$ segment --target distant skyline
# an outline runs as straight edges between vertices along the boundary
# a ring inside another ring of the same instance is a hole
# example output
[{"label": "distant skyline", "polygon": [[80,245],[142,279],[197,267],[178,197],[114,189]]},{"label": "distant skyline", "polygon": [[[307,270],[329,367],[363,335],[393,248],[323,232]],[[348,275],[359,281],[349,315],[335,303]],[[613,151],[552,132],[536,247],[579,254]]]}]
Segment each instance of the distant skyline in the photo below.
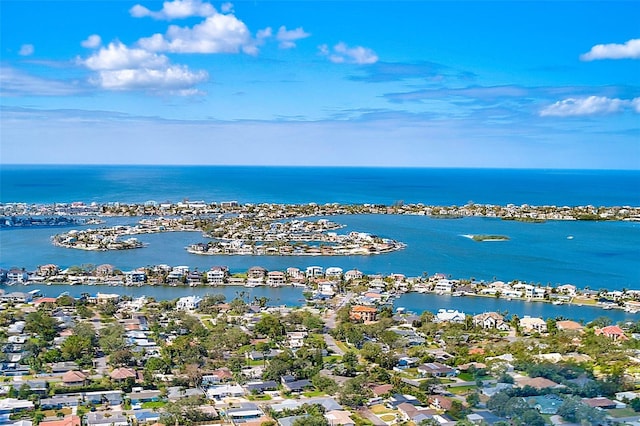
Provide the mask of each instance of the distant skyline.
[{"label": "distant skyline", "polygon": [[0,2],[0,164],[128,164],[442,167],[640,169],[640,2],[517,1],[264,1],[212,2],[198,0],[150,1],[4,1]]}]

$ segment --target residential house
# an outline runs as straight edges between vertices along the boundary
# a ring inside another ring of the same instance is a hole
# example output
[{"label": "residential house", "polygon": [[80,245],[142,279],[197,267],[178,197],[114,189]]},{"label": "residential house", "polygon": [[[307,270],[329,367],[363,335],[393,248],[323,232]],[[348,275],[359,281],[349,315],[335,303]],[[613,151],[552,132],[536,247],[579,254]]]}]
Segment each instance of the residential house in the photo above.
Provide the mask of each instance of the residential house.
[{"label": "residential house", "polygon": [[107,404],[110,406],[115,406],[123,404],[123,391],[119,390],[111,390],[109,391],[98,391],[86,392],[82,394],[86,402],[98,405],[99,404]]},{"label": "residential house", "polygon": [[584,331],[584,326],[581,324],[575,321],[567,320],[563,320],[561,321],[556,321],[556,328],[561,331],[572,332],[580,333]]},{"label": "residential house", "polygon": [[7,281],[11,283],[11,282],[22,283],[27,282],[29,278],[28,273],[27,271],[19,269],[13,268],[15,269],[10,269],[7,273]]},{"label": "residential house", "polygon": [[359,305],[351,306],[350,317],[351,319],[360,320],[367,322],[376,320],[377,313],[377,309],[375,307]]},{"label": "residential house", "polygon": [[305,274],[307,278],[315,278],[322,277],[324,274],[324,270],[322,267],[318,266],[310,266],[306,268]]},{"label": "residential house", "polygon": [[241,397],[245,395],[245,390],[240,385],[227,383],[227,384],[218,385],[210,386],[206,389],[206,394],[208,398],[220,401],[224,398],[231,397]]},{"label": "residential house", "polygon": [[613,325],[594,329],[595,335],[602,335],[614,341],[625,341],[629,339],[625,334],[623,330],[619,326]]},{"label": "residential house", "polygon": [[267,273],[267,285],[271,286],[272,287],[278,287],[282,286],[286,284],[286,274],[280,271],[271,271]]},{"label": "residential house", "polygon": [[68,371],[62,375],[62,383],[66,386],[83,386],[88,380],[87,376],[80,371],[71,370],[73,371]]},{"label": "residential house", "polygon": [[228,272],[228,270],[226,267],[218,266],[213,266],[207,273],[207,281],[209,285],[223,285]]},{"label": "residential house", "polygon": [[244,386],[247,392],[251,394],[261,394],[267,391],[274,391],[278,389],[278,383],[272,380],[267,381],[251,382],[245,384]]},{"label": "residential house", "polygon": [[330,278],[336,279],[340,279],[342,277],[343,273],[343,269],[339,267],[328,267],[325,272],[325,277]]},{"label": "residential house", "polygon": [[187,296],[179,298],[176,304],[176,309],[185,311],[186,310],[194,310],[198,308],[200,304],[203,299],[198,296],[193,295],[191,296]]},{"label": "residential house", "polygon": [[613,401],[605,397],[595,397],[593,398],[584,398],[580,401],[586,405],[593,408],[604,409],[608,409],[625,408],[626,404]]},{"label": "residential house", "polygon": [[456,370],[448,366],[438,362],[432,362],[423,364],[417,368],[417,372],[423,376],[444,377],[449,377],[454,376],[457,374]]},{"label": "residential house", "polygon": [[81,417],[74,415],[70,415],[58,420],[45,421],[41,421],[38,426],[81,426]]},{"label": "residential house", "polygon": [[441,309],[437,312],[436,317],[439,322],[445,322],[460,323],[464,322],[466,317],[465,313],[457,310],[446,309]]},{"label": "residential house", "polygon": [[363,273],[356,269],[355,269],[347,271],[344,275],[344,279],[347,281],[354,280],[358,280],[363,278]]},{"label": "residential house", "polygon": [[58,266],[54,264],[46,264],[38,267],[37,270],[36,274],[42,277],[50,277],[58,274],[60,270]]},{"label": "residential house", "polygon": [[115,269],[113,265],[107,264],[100,264],[102,265],[98,265],[95,269],[95,274],[98,276],[104,277],[113,275]]},{"label": "residential house", "polygon": [[130,285],[135,284],[143,283],[146,282],[147,278],[146,273],[142,270],[134,270],[125,273],[125,277],[126,283]]},{"label": "residential house", "polygon": [[264,414],[258,407],[256,404],[250,403],[243,403],[237,408],[233,408],[227,409],[225,413],[228,419],[234,422],[245,422],[248,420],[257,419],[261,418]]},{"label": "residential house", "polygon": [[308,379],[296,380],[294,376],[286,375],[281,377],[281,383],[284,389],[289,392],[294,393],[299,393],[306,389],[313,387],[312,383]]},{"label": "residential house", "polygon": [[297,331],[295,332],[287,332],[287,339],[289,348],[293,349],[297,349],[301,348],[304,344],[304,340],[308,334],[306,331]]},{"label": "residential house", "polygon": [[502,315],[496,312],[487,312],[473,316],[473,322],[475,326],[485,329],[495,329],[502,330],[506,331],[510,329],[509,324],[505,323],[504,318]]},{"label": "residential house", "polygon": [[332,410],[325,413],[324,415],[328,422],[330,426],[355,426],[354,420],[350,418],[351,413],[347,411],[341,410]]},{"label": "residential house", "polygon": [[525,316],[519,320],[519,325],[523,332],[528,333],[538,332],[541,333],[547,332],[547,325],[545,321],[538,317]]},{"label": "residential house", "polygon": [[434,292],[439,293],[450,293],[453,291],[454,281],[443,279],[438,281],[434,287]]},{"label": "residential house", "polygon": [[516,382],[519,387],[523,388],[526,386],[532,387],[539,390],[543,389],[564,387],[561,385],[551,380],[541,377],[530,378],[528,377],[522,377],[524,378],[517,379]]},{"label": "residential house", "polygon": [[128,418],[121,412],[91,412],[85,415],[85,426],[128,426],[129,424]]}]

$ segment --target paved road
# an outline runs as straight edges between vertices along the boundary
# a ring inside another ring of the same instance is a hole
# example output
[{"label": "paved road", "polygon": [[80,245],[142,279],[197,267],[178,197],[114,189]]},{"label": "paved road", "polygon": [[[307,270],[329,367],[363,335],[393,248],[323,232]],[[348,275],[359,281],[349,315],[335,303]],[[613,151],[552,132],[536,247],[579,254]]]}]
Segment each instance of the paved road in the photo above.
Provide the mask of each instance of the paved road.
[{"label": "paved road", "polygon": [[327,349],[334,352],[337,355],[341,356],[345,353],[341,348],[337,346],[335,339],[330,335],[328,334],[327,330],[334,329],[336,325],[336,312],[341,308],[350,302],[355,295],[352,293],[348,293],[339,304],[325,313],[324,320],[325,326],[324,339],[327,345]]},{"label": "paved road", "polygon": [[357,410],[357,411],[360,416],[365,418],[371,421],[374,425],[375,426],[388,426],[386,422],[383,421],[369,410],[368,408],[362,408]]}]

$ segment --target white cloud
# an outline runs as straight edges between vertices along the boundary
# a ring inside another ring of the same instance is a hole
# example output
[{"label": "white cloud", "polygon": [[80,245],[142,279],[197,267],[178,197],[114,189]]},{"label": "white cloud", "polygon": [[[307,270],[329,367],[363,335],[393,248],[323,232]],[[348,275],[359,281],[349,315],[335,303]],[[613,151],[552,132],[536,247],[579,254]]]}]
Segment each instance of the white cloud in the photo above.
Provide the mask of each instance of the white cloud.
[{"label": "white cloud", "polygon": [[234,8],[232,3],[228,2],[221,4],[221,11],[224,13],[232,13],[234,12]]},{"label": "white cloud", "polygon": [[33,54],[35,50],[34,46],[31,44],[23,44],[20,49],[18,53],[22,56],[29,56]]},{"label": "white cloud", "polygon": [[347,44],[340,42],[331,49],[326,45],[319,46],[320,54],[327,56],[330,61],[336,63],[372,64],[378,62],[378,56],[372,49],[360,46],[350,47]]},{"label": "white cloud", "polygon": [[215,8],[209,3],[204,3],[199,0],[176,0],[172,1],[167,1],[163,3],[163,8],[159,11],[152,11],[138,3],[129,10],[132,17],[151,17],[158,20],[163,20],[182,19],[195,16],[206,17],[214,15],[216,12]]},{"label": "white cloud", "polygon": [[96,48],[100,46],[102,42],[101,38],[100,36],[96,34],[92,34],[85,40],[81,41],[81,46],[87,48]]},{"label": "white cloud", "polygon": [[167,90],[183,95],[190,95],[200,93],[191,87],[206,80],[208,76],[205,71],[192,72],[185,66],[173,65],[165,68],[154,69],[144,68],[100,71],[92,81],[96,84],[105,89],[112,90],[133,90],[146,89],[154,91]]},{"label": "white cloud", "polygon": [[267,28],[260,30],[257,31],[256,35],[256,39],[261,42],[266,39],[272,37],[272,29],[271,27],[267,27]]},{"label": "white cloud", "polygon": [[165,35],[157,34],[147,38],[139,39],[138,44],[145,49],[153,51],[166,51],[178,53],[236,53],[240,51],[250,54],[257,54],[256,43],[252,38],[247,26],[233,15],[220,14],[216,13],[199,24],[192,27],[181,27],[171,24]]},{"label": "white cloud", "polygon": [[135,48],[130,48],[119,42],[112,42],[106,48],[104,47],[83,62],[90,70],[118,70],[145,67],[143,68],[159,68],[168,66],[169,60],[166,56],[157,54],[143,49]]},{"label": "white cloud", "polygon": [[640,59],[640,39],[632,39],[622,44],[599,44],[592,47],[590,51],[580,56],[580,60],[587,61],[606,59]]},{"label": "white cloud", "polygon": [[192,86],[207,80],[208,74],[204,71],[191,71],[187,66],[177,65],[172,65],[166,56],[138,48],[130,48],[119,42],[113,42],[98,51],[85,60],[81,61],[87,68],[97,72],[90,80],[93,84],[107,90],[148,90],[157,92],[166,91],[183,95],[199,93]]},{"label": "white cloud", "polygon": [[281,26],[278,31],[276,35],[276,39],[280,42],[278,46],[282,49],[288,49],[296,47],[295,41],[306,38],[310,36],[311,34],[304,31],[302,27],[299,27],[293,30],[287,30],[285,26]]},{"label": "white cloud", "polygon": [[555,103],[546,107],[540,111],[540,116],[555,116],[560,117],[579,116],[583,116],[621,112],[628,107],[633,106],[636,110],[636,112],[640,112],[636,103],[638,98],[631,101],[615,98],[611,98],[599,96],[591,96],[584,98],[569,98]]},{"label": "white cloud", "polygon": [[634,112],[640,113],[640,97],[636,98],[635,98],[631,101],[633,109],[636,111]]}]

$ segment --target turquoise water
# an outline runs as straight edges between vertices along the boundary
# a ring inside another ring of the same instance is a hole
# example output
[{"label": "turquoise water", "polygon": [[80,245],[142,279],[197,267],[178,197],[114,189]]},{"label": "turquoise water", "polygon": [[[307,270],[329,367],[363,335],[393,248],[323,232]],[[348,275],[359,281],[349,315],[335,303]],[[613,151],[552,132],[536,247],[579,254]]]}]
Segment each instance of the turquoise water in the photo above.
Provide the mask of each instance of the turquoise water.
[{"label": "turquoise water", "polygon": [[[64,266],[110,263],[123,270],[154,264],[185,265],[206,269],[214,265],[227,265],[235,273],[259,264],[270,270],[283,270],[291,266],[303,268],[313,265],[360,269],[366,273],[402,273],[411,276],[441,272],[456,278],[494,279],[559,284],[571,283],[580,287],[603,288],[640,288],[640,222],[549,222],[537,224],[478,218],[447,220],[413,216],[381,216],[342,216],[332,219],[348,225],[342,232],[353,230],[368,232],[408,243],[405,250],[385,255],[341,257],[216,257],[192,255],[183,250],[188,244],[205,240],[197,233],[174,233],[139,236],[148,246],[140,250],[111,252],[87,252],[51,246],[49,238],[61,229],[16,229],[0,231],[0,268],[23,267],[31,269],[48,262]],[[421,202],[427,204],[460,205],[472,200],[477,203],[583,205],[640,205],[640,171],[503,170],[477,169],[383,169],[361,168],[96,166],[4,166],[0,167],[0,202],[50,203],[57,201],[111,202],[178,201],[188,198],[192,200],[296,203],[317,202],[366,203]],[[480,243],[464,238],[462,234],[502,234],[510,236],[510,241]],[[125,223],[133,223],[135,219],[121,219]]]},{"label": "turquoise water", "polygon": [[212,201],[236,200],[242,202],[307,203],[311,202],[372,203],[392,204],[397,201],[444,205],[460,205],[471,201],[488,204],[579,205],[640,205],[640,171],[545,170],[462,169],[380,168],[284,167],[194,166],[35,166],[1,165],[0,170],[0,202],[46,203],[80,201],[112,202],[179,201],[184,199]]}]

